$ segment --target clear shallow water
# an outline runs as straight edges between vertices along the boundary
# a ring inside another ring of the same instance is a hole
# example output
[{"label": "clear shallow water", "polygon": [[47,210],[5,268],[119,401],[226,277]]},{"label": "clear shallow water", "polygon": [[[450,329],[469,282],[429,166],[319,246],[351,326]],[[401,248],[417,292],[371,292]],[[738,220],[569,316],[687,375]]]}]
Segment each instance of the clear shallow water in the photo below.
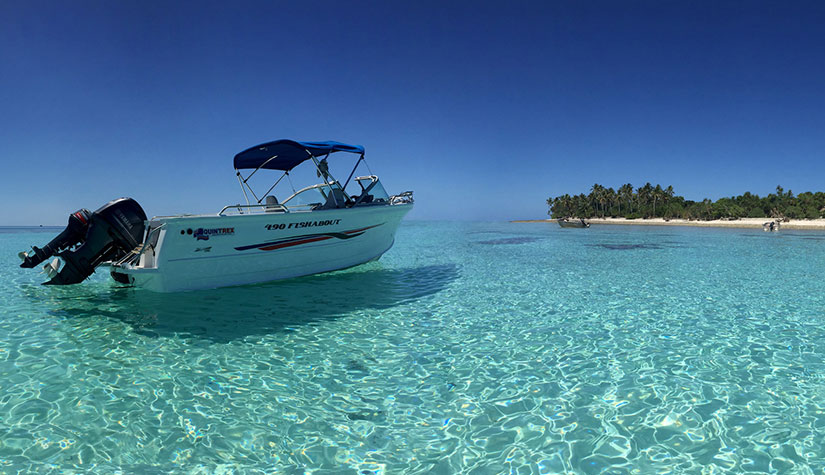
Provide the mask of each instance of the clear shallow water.
[{"label": "clear shallow water", "polygon": [[381,261],[342,272],[253,286],[167,295],[115,287],[104,271],[77,287],[49,288],[38,285],[44,276],[17,268],[16,252],[52,238],[36,229],[3,230],[0,238],[0,471],[50,466],[80,470],[172,470],[212,472],[234,468],[289,473],[530,473],[771,472],[822,473],[825,468],[825,233],[604,226],[572,231],[544,224],[406,222],[400,228],[395,246]]}]

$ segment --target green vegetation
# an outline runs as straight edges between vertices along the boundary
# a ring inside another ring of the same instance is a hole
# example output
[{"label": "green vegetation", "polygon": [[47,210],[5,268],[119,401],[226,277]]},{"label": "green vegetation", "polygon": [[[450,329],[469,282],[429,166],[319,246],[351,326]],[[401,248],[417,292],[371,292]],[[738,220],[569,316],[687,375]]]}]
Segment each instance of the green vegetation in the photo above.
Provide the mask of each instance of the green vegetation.
[{"label": "green vegetation", "polygon": [[549,214],[554,218],[574,217],[579,218],[607,217],[642,218],[673,218],[693,220],[733,219],[748,217],[769,218],[817,219],[825,216],[825,192],[806,192],[795,196],[791,190],[785,192],[781,186],[777,186],[776,192],[763,197],[747,192],[740,196],[721,198],[714,202],[708,199],[698,202],[675,195],[672,186],[663,189],[660,185],[653,186],[649,183],[634,190],[630,183],[621,186],[616,190],[597,184],[593,185],[589,194],[565,195],[548,198]]}]

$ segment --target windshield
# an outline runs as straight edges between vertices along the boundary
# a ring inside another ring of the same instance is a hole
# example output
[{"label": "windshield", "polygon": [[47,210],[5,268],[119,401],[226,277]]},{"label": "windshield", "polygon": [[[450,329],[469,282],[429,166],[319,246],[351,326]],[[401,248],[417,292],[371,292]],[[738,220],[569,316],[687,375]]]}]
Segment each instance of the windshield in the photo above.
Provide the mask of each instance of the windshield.
[{"label": "windshield", "polygon": [[[281,204],[289,208],[303,208],[316,209],[320,207],[329,208],[334,208],[369,205],[374,204],[385,204],[389,202],[389,197],[376,175],[355,177],[347,188],[348,193],[343,196],[338,185],[334,184],[330,185],[322,183],[306,187],[296,192],[285,200]],[[334,187],[335,199],[329,198],[330,186]]]},{"label": "windshield", "polygon": [[326,195],[325,191],[328,190],[328,186],[324,184],[317,184],[305,188],[297,192],[285,200],[283,204],[293,207],[298,206],[320,205],[326,201]]},{"label": "windshield", "polygon": [[376,175],[369,176],[357,177],[355,181],[359,186],[357,189],[351,190],[353,192],[352,196],[357,201],[362,195],[364,196],[360,201],[360,203],[365,203],[384,202],[388,201],[389,197]]}]

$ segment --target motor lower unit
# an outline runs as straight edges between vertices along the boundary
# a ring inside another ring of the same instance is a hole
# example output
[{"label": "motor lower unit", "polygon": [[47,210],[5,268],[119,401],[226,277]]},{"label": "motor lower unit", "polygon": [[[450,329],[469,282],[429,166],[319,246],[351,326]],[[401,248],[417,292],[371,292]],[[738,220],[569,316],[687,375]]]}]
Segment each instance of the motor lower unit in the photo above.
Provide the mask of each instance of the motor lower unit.
[{"label": "motor lower unit", "polygon": [[70,215],[67,227],[57,236],[42,248],[33,246],[32,251],[19,253],[23,268],[33,268],[55,255],[54,260],[44,266],[45,271],[50,279],[44,285],[67,285],[81,282],[91,275],[97,266],[104,262],[117,260],[124,257],[142,243],[144,236],[146,217],[145,213],[139,204],[131,198],[120,198],[111,201],[93,212],[81,209]]}]

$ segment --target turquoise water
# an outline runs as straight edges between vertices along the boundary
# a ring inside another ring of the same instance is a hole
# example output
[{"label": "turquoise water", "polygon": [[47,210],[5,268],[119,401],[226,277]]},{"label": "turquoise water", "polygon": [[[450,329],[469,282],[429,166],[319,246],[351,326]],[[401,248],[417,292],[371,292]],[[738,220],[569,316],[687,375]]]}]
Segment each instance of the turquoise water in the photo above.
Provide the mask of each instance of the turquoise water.
[{"label": "turquoise water", "polygon": [[404,222],[393,249],[378,262],[345,271],[269,284],[178,294],[156,294],[115,286],[103,271],[77,287],[40,287],[43,275],[17,268],[16,252],[47,241],[55,234],[17,228],[0,233],[0,471],[42,469],[212,472],[231,470],[295,473],[678,473],[767,472],[822,473],[825,468],[825,233],[611,226],[569,231],[545,224]]}]

